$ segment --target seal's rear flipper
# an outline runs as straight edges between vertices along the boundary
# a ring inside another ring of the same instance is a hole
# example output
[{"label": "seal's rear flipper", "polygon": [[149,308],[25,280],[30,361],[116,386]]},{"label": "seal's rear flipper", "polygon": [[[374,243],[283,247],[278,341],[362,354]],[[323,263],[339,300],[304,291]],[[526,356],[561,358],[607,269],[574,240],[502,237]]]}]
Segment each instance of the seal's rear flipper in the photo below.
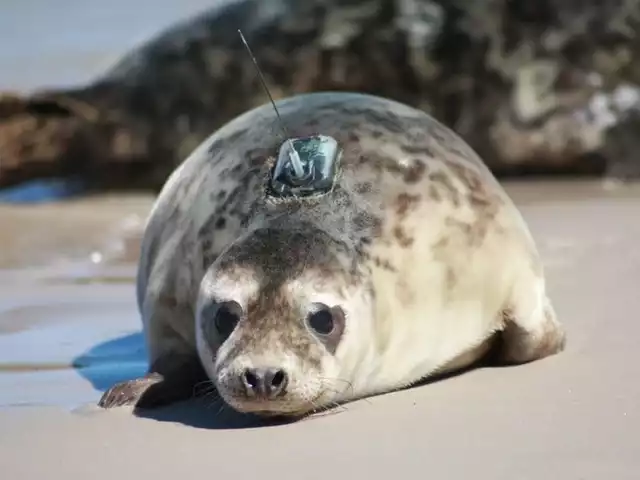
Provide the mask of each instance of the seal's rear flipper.
[{"label": "seal's rear flipper", "polygon": [[542,308],[538,309],[527,317],[520,316],[512,309],[504,310],[503,315],[505,323],[504,329],[501,333],[500,347],[496,360],[503,364],[519,364],[541,359],[560,352],[565,348],[566,340],[566,334],[556,318],[555,311],[547,300]]}]

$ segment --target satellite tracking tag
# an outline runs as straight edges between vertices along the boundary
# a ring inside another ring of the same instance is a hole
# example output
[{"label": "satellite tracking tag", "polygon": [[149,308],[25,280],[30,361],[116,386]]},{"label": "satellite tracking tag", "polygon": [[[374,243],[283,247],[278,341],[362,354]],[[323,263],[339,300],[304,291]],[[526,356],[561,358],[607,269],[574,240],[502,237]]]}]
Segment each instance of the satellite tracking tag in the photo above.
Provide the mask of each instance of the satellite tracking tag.
[{"label": "satellite tracking tag", "polygon": [[[306,196],[320,194],[330,191],[333,187],[336,176],[341,153],[338,143],[334,138],[323,135],[314,135],[314,136],[290,139],[282,144],[276,164],[273,170],[270,186],[272,193],[281,196]],[[303,168],[300,176],[296,171],[295,165],[298,160]]]},{"label": "satellite tracking tag", "polygon": [[270,93],[258,64],[242,32],[237,30],[255,66],[262,84],[270,100],[284,134],[284,141],[280,148],[278,158],[269,183],[270,194],[275,196],[290,197],[318,195],[328,192],[333,188],[338,170],[338,166],[342,151],[334,138],[324,135],[317,135],[306,137],[291,138]]}]

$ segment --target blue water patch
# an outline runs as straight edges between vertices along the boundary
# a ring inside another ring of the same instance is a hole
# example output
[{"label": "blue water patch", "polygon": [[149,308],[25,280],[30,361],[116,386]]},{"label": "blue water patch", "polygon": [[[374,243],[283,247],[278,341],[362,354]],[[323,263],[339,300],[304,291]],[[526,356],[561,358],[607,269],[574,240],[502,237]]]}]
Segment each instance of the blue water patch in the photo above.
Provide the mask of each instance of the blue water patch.
[{"label": "blue water patch", "polygon": [[86,188],[83,182],[79,180],[64,178],[56,178],[54,179],[34,180],[0,190],[0,203],[41,203],[52,202],[70,198],[81,194],[85,192]]}]

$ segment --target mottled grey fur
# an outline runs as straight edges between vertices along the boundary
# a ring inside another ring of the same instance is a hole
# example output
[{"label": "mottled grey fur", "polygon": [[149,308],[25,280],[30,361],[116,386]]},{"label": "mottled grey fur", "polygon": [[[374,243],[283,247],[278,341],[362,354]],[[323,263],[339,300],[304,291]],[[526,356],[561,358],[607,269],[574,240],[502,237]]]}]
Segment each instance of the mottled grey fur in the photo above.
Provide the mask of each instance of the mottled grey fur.
[{"label": "mottled grey fur", "polygon": [[[427,230],[436,232],[434,244],[426,246],[435,260],[447,265],[447,289],[452,292],[461,281],[467,256],[482,251],[486,238],[498,239],[507,230],[531,264],[539,264],[535,247],[513,205],[482,161],[457,135],[425,113],[390,100],[354,93],[316,93],[280,100],[277,105],[292,137],[319,133],[335,137],[344,150],[335,188],[322,197],[284,200],[267,196],[264,189],[282,140],[274,112],[269,104],[248,112],[221,128],[199,147],[169,179],[152,212],[143,241],[138,279],[138,299],[150,348],[150,380],[123,383],[109,390],[101,402],[104,406],[141,402],[147,388],[161,384],[157,375],[174,378],[184,363],[194,365],[196,305],[212,275],[222,272],[242,286],[248,271],[259,286],[259,294],[253,297],[225,355],[232,357],[239,352],[269,350],[278,341],[304,362],[307,368],[321,374],[324,357],[335,352],[336,344],[322,346],[299,321],[302,313],[282,288],[301,273],[311,271],[321,290],[324,282],[348,298],[357,290],[372,298],[381,293],[371,279],[372,271],[392,273],[389,288],[396,289],[409,305],[424,286],[407,284],[403,273],[395,274],[408,266],[394,263],[403,249],[412,254]],[[546,352],[527,353],[526,360],[556,352],[559,338],[553,337]],[[220,342],[211,337],[212,363]],[[430,268],[417,256],[415,269]],[[173,368],[157,366],[175,357]],[[500,328],[516,317],[505,315]],[[185,398],[194,384],[185,381]],[[385,335],[379,335],[380,348],[384,348]]]}]

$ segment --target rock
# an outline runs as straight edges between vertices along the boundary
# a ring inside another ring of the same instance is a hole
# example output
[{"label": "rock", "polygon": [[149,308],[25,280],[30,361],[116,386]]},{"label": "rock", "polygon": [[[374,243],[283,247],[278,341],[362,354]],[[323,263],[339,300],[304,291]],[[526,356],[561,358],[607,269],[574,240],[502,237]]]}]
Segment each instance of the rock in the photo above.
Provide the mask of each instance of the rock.
[{"label": "rock", "polygon": [[274,97],[319,90],[351,90],[381,95],[423,108],[461,134],[483,157],[497,176],[541,174],[590,174],[632,178],[640,176],[640,160],[637,156],[640,96],[640,0],[395,0],[243,0],[220,6],[172,28],[138,48],[93,83],[78,89],[42,91],[29,98],[7,96],[0,98],[0,187],[31,179],[65,175],[77,176],[94,189],[158,189],[178,163],[211,132],[234,116],[267,100],[252,64],[236,32],[240,27],[254,50]]}]

